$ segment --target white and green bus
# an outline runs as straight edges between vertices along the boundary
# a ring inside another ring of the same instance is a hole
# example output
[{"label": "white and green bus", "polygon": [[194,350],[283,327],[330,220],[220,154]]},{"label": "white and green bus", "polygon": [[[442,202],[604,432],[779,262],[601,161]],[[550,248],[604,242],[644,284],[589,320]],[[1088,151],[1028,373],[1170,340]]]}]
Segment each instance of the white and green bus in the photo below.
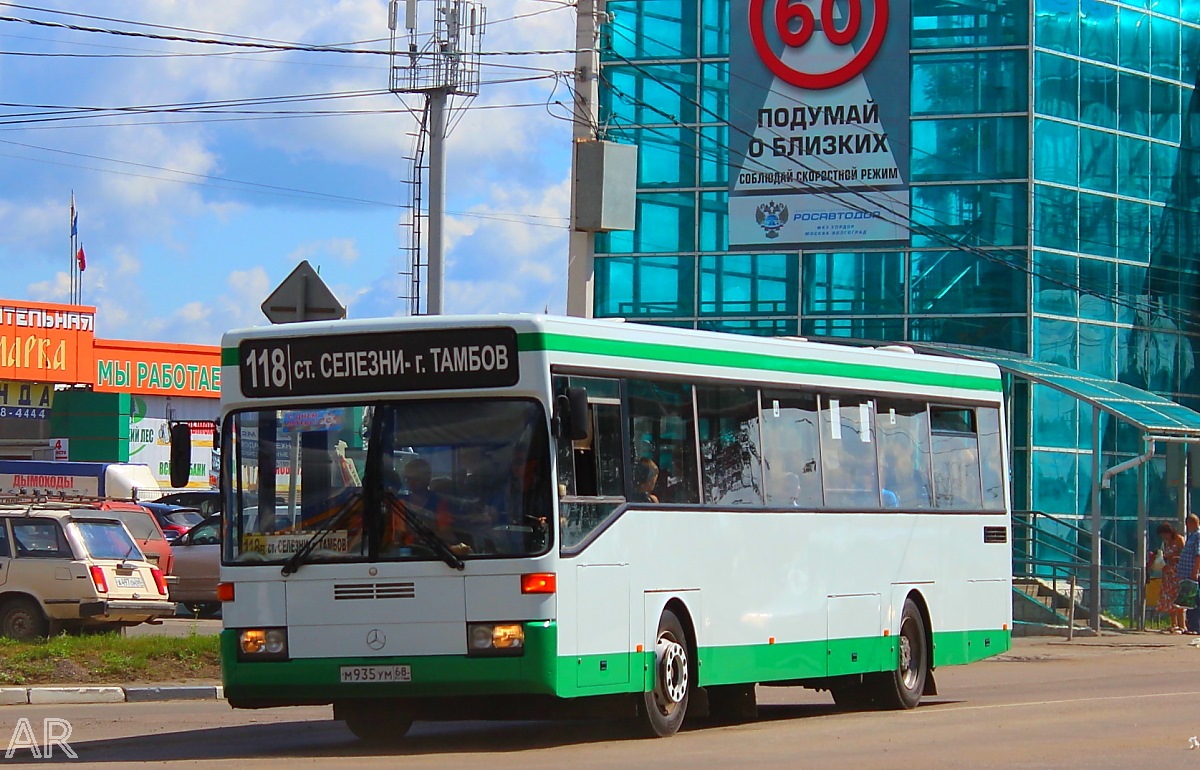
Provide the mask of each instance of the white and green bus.
[{"label": "white and green bus", "polygon": [[1011,637],[1010,522],[1000,374],[988,363],[915,354],[907,347],[859,348],[788,339],[756,338],[617,322],[519,315],[393,319],[295,324],[231,332],[222,340],[223,676],[226,698],[237,709],[328,703],[360,738],[395,738],[417,720],[625,715],[651,735],[672,735],[688,713],[729,720],[753,717],[756,685],[798,685],[830,691],[837,703],[854,707],[911,708],[934,689],[933,670],[1007,651]]}]

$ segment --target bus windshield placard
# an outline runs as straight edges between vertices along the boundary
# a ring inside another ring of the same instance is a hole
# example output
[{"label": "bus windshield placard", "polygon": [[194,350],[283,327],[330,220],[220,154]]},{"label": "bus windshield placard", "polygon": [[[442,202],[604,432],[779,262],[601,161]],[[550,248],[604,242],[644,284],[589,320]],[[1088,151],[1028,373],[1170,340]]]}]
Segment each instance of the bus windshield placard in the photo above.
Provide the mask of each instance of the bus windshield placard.
[{"label": "bus windshield placard", "polygon": [[239,370],[242,393],[248,397],[302,396],[397,391],[436,390],[508,387],[516,384],[519,377],[516,332],[510,328],[485,327],[464,329],[321,335],[243,340],[239,347]]}]

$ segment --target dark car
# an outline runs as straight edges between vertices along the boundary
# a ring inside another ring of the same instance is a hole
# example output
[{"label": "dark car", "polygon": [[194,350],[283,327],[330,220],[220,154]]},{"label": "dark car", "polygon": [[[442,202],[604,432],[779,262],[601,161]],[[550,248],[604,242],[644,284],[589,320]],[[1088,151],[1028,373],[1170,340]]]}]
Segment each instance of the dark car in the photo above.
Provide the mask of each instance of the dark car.
[{"label": "dark car", "polygon": [[222,501],[220,491],[215,489],[202,490],[198,489],[180,491],[167,494],[157,499],[158,503],[180,506],[198,509],[203,516],[222,512]]},{"label": "dark car", "polygon": [[182,535],[204,519],[204,515],[201,510],[195,507],[187,507],[180,505],[166,504],[159,501],[139,503],[152,512],[157,520],[164,534],[169,540],[173,540]]}]

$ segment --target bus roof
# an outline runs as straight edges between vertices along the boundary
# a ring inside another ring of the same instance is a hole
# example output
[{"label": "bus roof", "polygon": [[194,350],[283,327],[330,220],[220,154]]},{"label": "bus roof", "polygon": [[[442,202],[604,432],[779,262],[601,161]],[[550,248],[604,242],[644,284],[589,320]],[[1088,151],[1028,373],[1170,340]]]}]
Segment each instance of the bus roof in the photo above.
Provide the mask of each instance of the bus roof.
[{"label": "bus roof", "polygon": [[520,352],[545,352],[552,365],[610,370],[691,374],[699,370],[720,378],[793,381],[797,376],[827,386],[838,384],[849,389],[872,388],[865,383],[892,383],[900,393],[939,391],[999,400],[1001,387],[999,370],[994,364],[955,357],[916,354],[901,344],[876,348],[811,341],[795,337],[765,337],[675,328],[613,319],[598,319],[526,314],[499,315],[427,316],[297,323],[228,331],[222,339],[222,366],[238,366],[238,347],[244,340],[447,329],[510,328],[516,332]]}]

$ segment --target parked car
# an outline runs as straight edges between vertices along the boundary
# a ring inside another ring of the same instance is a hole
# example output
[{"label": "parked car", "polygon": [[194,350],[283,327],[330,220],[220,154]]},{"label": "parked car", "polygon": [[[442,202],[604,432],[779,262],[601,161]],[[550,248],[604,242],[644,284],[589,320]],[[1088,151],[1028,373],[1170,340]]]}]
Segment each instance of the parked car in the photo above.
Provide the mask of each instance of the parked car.
[{"label": "parked car", "polygon": [[217,587],[219,580],[220,556],[220,535],[221,515],[214,515],[207,518],[173,543],[175,577],[176,581],[170,590],[172,599],[199,613],[210,613],[221,607],[217,597]]},{"label": "parked car", "polygon": [[125,525],[113,515],[75,504],[45,502],[0,506],[0,635],[20,640],[45,636],[58,630],[129,626],[173,614],[176,604],[169,599],[167,581],[162,571],[146,560]]},{"label": "parked car", "polygon": [[196,508],[205,516],[222,511],[222,500],[220,490],[212,489],[206,490],[186,490],[169,493],[158,498],[156,502],[166,504],[178,505]]},{"label": "parked car", "polygon": [[[155,516],[144,505],[122,501],[99,501],[90,504],[94,510],[102,512],[110,518],[117,518],[123,522],[148,561],[157,566],[167,575],[172,574],[173,558],[171,549]],[[85,508],[81,507],[76,509],[76,516],[85,515]]]},{"label": "parked car", "polygon": [[204,514],[197,508],[166,504],[157,501],[138,503],[143,507],[147,509],[155,516],[164,535],[171,542],[181,536],[204,519]]}]

